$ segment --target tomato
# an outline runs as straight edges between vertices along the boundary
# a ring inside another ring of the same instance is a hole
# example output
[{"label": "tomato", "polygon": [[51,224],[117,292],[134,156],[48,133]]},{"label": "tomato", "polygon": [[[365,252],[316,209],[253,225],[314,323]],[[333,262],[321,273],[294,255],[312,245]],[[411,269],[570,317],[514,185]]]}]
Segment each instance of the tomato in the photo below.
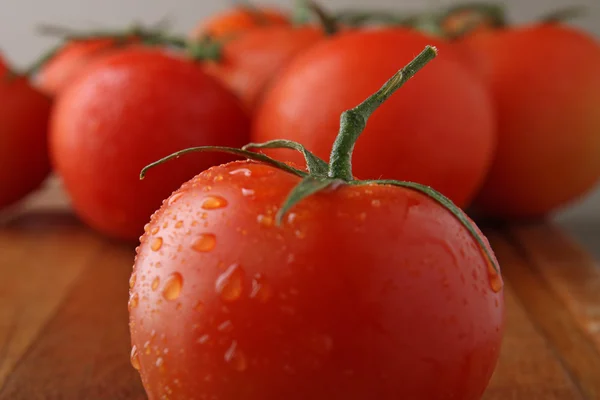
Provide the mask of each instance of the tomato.
[{"label": "tomato", "polygon": [[197,39],[207,36],[217,39],[232,37],[247,33],[255,28],[274,25],[282,25],[289,26],[291,23],[288,13],[278,8],[265,6],[259,7],[239,5],[215,15],[199,23],[190,34],[190,38]]},{"label": "tomato", "polygon": [[181,182],[194,176],[197,171],[211,165],[229,161],[231,157],[214,154],[202,160],[185,160],[177,165],[170,165],[152,178],[152,182],[138,182],[139,170],[149,162],[182,147],[197,145],[240,145],[248,140],[249,120],[237,98],[213,78],[204,73],[200,65],[158,49],[130,47],[102,58],[85,70],[58,98],[51,122],[50,142],[52,159],[79,216],[92,227],[110,236],[125,239],[136,239],[142,232],[148,217]]},{"label": "tomato", "polygon": [[[130,282],[129,308],[133,366],[138,369],[149,399],[211,399],[230,400],[429,399],[475,400],[481,397],[497,362],[503,327],[502,281],[493,252],[483,235],[462,212],[419,184],[353,181],[349,158],[336,167],[334,161],[328,166],[331,176],[315,167],[310,174],[249,151],[248,156],[260,161],[236,161],[205,170],[173,193],[152,217],[140,241]],[[285,207],[281,205],[301,187],[314,190],[313,183],[321,186]],[[361,129],[347,124],[339,133],[347,140]],[[350,152],[340,145],[334,151],[341,159]],[[357,108],[353,116],[368,117]]]},{"label": "tomato", "polygon": [[87,66],[89,62],[101,56],[105,55],[123,44],[119,39],[101,38],[96,39],[70,41],[41,66],[35,77],[35,83],[38,88],[48,95],[54,96],[58,94]]},{"label": "tomato", "polygon": [[274,26],[252,30],[239,38],[228,42],[224,45],[221,59],[216,62],[209,62],[205,65],[207,71],[221,80],[237,94],[251,111],[255,109],[268,85],[295,56],[324,38],[325,34],[321,28],[312,26],[292,27]]},{"label": "tomato", "polygon": [[33,88],[26,77],[17,75],[13,76],[8,76],[8,68],[0,57],[0,205],[0,209],[16,203],[39,187],[50,173],[50,166],[47,149],[47,136],[48,120],[52,103],[50,99]]},{"label": "tomato", "polygon": [[[419,79],[409,83],[403,92],[386,103],[370,122],[354,157],[354,171],[362,178],[395,178],[409,180],[429,185],[442,192],[460,206],[467,205],[481,185],[492,159],[495,141],[495,120],[490,97],[484,85],[470,74],[443,42],[438,47],[448,49]],[[438,41],[422,34],[401,28],[383,28],[369,31],[348,32],[319,43],[296,57],[273,84],[256,112],[252,130],[252,141],[259,142],[280,138],[299,141],[321,158],[327,158],[339,124],[339,114],[362,99],[401,64],[409,60],[418,49],[429,43]],[[286,151],[269,151],[268,154],[280,159],[301,163],[299,156]]]},{"label": "tomato", "polygon": [[498,121],[498,146],[494,161],[485,183],[477,198],[476,205],[482,213],[501,218],[533,218],[547,215],[571,203],[594,187],[600,176],[600,114],[596,111],[600,100],[600,46],[594,38],[573,28],[557,24],[534,24],[468,36],[457,44],[473,50],[480,60],[480,70],[490,89],[495,105]]}]

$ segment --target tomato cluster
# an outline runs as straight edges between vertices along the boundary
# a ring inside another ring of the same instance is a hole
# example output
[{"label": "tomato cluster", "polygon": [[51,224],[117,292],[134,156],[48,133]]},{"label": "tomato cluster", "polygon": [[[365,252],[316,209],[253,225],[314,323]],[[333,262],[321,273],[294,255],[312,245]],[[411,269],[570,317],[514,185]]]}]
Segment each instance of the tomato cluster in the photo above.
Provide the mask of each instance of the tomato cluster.
[{"label": "tomato cluster", "polygon": [[[498,359],[504,321],[502,279],[495,255],[483,234],[467,214],[509,219],[547,217],[588,192],[600,177],[600,113],[600,46],[592,36],[562,23],[558,15],[521,25],[509,24],[501,9],[491,4],[472,4],[410,15],[371,11],[329,13],[313,1],[305,0],[294,10],[243,3],[201,21],[186,37],[138,26],[118,32],[79,32],[55,28],[63,37],[60,45],[25,72],[0,64],[0,209],[16,204],[38,187],[52,171],[59,177],[76,213],[87,225],[111,238],[139,242],[130,283],[131,362],[140,374],[149,399],[432,399],[481,399]],[[146,180],[139,180],[140,171],[152,167]]]}]

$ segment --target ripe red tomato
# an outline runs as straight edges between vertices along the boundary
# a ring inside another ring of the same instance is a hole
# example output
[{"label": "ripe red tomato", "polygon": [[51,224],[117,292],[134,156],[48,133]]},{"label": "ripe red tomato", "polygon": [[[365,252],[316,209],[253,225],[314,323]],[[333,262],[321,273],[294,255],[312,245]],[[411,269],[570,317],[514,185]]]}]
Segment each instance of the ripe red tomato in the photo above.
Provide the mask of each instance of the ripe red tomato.
[{"label": "ripe red tomato", "polygon": [[58,94],[93,60],[99,57],[107,54],[121,45],[122,41],[116,39],[104,38],[70,41],[45,63],[36,74],[34,82],[38,88],[48,95],[54,96]]},{"label": "ripe red tomato", "polygon": [[527,218],[544,216],[570,203],[593,188],[600,177],[600,114],[597,109],[600,102],[600,45],[594,38],[573,28],[557,24],[538,24],[511,28],[469,36],[457,44],[474,51],[480,62],[480,69],[494,99],[498,122],[498,147],[491,170],[475,204],[484,214],[505,218]]},{"label": "ripe red tomato", "polygon": [[[140,242],[130,283],[129,303],[133,366],[138,369],[150,400],[165,398],[293,400],[441,399],[480,400],[498,359],[503,323],[502,281],[493,253],[480,231],[458,210],[437,196],[394,184],[353,181],[349,161],[339,171],[329,164],[330,176],[315,168],[310,175],[286,165],[274,167],[272,162],[237,161],[208,169],[181,186],[152,217]],[[301,182],[327,183],[280,215],[284,201],[298,189]],[[335,154],[349,156],[341,144]],[[339,137],[359,130],[342,130]]]},{"label": "ripe red tomato", "polygon": [[239,38],[225,43],[221,59],[216,62],[206,62],[207,71],[221,80],[237,94],[252,112],[259,103],[265,90],[273,80],[295,56],[324,38],[325,34],[321,28],[310,26],[297,27],[277,26],[271,26],[252,30]]},{"label": "ripe red tomato", "polygon": [[186,146],[201,145],[239,146],[248,140],[249,120],[237,98],[213,78],[204,73],[200,65],[162,50],[130,47],[102,58],[85,70],[58,98],[51,123],[51,153],[55,168],[63,180],[76,211],[85,222],[107,235],[127,239],[135,239],[141,234],[148,217],[181,182],[190,178],[200,169],[231,160],[228,156],[214,154],[202,160],[188,159],[159,171],[150,182],[139,182],[139,169],[159,157]]},{"label": "ripe red tomato", "polygon": [[[377,178],[404,179],[430,185],[450,198],[461,207],[467,205],[481,185],[492,159],[495,140],[495,121],[490,97],[484,86],[465,69],[444,43],[438,45],[445,51],[433,65],[422,73],[420,79],[409,82],[404,90],[385,104],[370,121],[354,157],[355,174],[363,178]],[[273,84],[256,112],[252,130],[252,140],[257,143],[279,138],[299,141],[321,158],[328,159],[331,144],[337,131],[340,113],[363,99],[400,65],[406,62],[424,45],[438,41],[417,32],[397,27],[367,31],[349,32],[319,43],[296,57]],[[298,163],[302,162],[298,155],[285,150],[279,151],[271,150],[268,154]]]},{"label": "ripe red tomato", "polygon": [[231,37],[241,35],[259,27],[278,25],[284,25],[289,26],[291,22],[288,13],[278,8],[267,6],[256,7],[250,6],[239,5],[223,12],[214,15],[199,23],[190,34],[190,38],[197,39],[207,36],[218,39]]},{"label": "ripe red tomato", "polygon": [[0,58],[0,209],[14,204],[39,187],[49,174],[50,170],[47,148],[47,132],[48,122],[51,106],[51,100],[33,88],[25,76],[9,76],[6,64]]}]

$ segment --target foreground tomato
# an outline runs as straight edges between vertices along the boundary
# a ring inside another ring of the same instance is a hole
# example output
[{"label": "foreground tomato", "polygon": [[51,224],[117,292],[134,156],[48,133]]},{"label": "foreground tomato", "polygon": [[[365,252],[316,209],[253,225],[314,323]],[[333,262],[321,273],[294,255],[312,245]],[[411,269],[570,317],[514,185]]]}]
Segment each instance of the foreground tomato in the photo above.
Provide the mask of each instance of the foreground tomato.
[{"label": "foreground tomato", "polygon": [[38,88],[48,95],[53,96],[58,94],[92,61],[99,57],[107,54],[111,51],[121,46],[124,42],[118,39],[104,38],[80,40],[69,42],[59,50],[47,61],[43,64],[37,73],[35,79],[35,83]]},{"label": "foreground tomato", "polygon": [[51,171],[47,153],[47,123],[51,107],[51,100],[34,89],[25,76],[8,76],[8,68],[0,57],[0,209],[15,203],[39,187]]},{"label": "foreground tomato", "polygon": [[[442,399],[479,400],[494,370],[501,341],[503,321],[502,283],[496,260],[484,237],[462,212],[441,195],[421,185],[390,181],[353,181],[350,166],[351,150],[370,113],[436,54],[428,48],[365,103],[345,113],[331,165],[309,154],[310,175],[260,154],[233,149],[222,149],[260,161],[237,161],[206,170],[178,189],[152,217],[139,246],[130,283],[129,309],[132,344],[131,362],[139,371],[149,399],[292,400]],[[301,147],[295,143],[278,141],[263,146]]]},{"label": "foreground tomato", "polygon": [[290,25],[290,19],[286,12],[274,7],[261,7],[238,5],[224,12],[214,15],[198,24],[192,31],[189,36],[193,39],[198,39],[207,36],[217,39],[223,39],[238,36],[246,33],[256,28],[275,25]]},{"label": "foreground tomato", "polygon": [[222,56],[217,62],[207,62],[206,67],[207,72],[217,77],[224,82],[241,98],[249,110],[253,111],[259,103],[265,90],[273,80],[297,54],[310,47],[325,37],[324,31],[319,27],[308,26],[300,27],[275,26],[252,30],[239,38],[225,43],[223,49]]},{"label": "foreground tomato", "polygon": [[[403,92],[382,106],[381,110],[372,118],[353,160],[356,175],[365,178],[405,179],[429,185],[449,197],[460,206],[466,206],[480,187],[492,159],[495,140],[495,123],[491,101],[485,87],[476,79],[448,51],[422,74],[422,78],[409,83]],[[350,32],[319,43],[297,57],[291,62],[273,85],[256,113],[252,131],[252,141],[259,142],[280,138],[301,142],[318,156],[326,159],[329,155],[340,113],[363,99],[401,64],[406,63],[418,50],[431,41],[429,37],[406,29],[389,28],[370,31]],[[285,150],[268,152],[279,159],[302,163],[298,155]]]},{"label": "foreground tomato", "polygon": [[213,78],[204,73],[199,65],[191,61],[168,54],[162,50],[130,47],[98,60],[67,88],[58,99],[53,115],[51,127],[51,154],[57,172],[61,176],[76,211],[83,220],[101,232],[117,238],[136,239],[142,232],[148,217],[181,182],[190,178],[200,169],[233,159],[216,153],[202,160],[189,159],[169,166],[154,176],[152,185],[142,184],[137,178],[140,168],[155,159],[183,147],[198,145],[240,146],[248,140],[249,121],[237,98]]},{"label": "foreground tomato", "polygon": [[470,35],[457,44],[473,50],[480,61],[482,72],[489,85],[495,104],[498,120],[498,147],[492,167],[476,203],[481,212],[503,218],[527,218],[544,216],[574,201],[594,187],[600,177],[600,114],[597,109],[600,102],[600,45],[594,38],[573,28],[557,24],[535,24]]}]

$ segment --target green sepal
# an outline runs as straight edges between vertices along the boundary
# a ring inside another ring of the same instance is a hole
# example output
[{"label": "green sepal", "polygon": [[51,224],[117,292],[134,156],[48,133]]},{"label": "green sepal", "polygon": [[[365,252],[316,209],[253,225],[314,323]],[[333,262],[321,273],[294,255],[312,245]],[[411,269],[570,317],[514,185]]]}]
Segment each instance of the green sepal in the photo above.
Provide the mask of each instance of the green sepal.
[{"label": "green sepal", "polygon": [[338,182],[340,180],[323,177],[309,176],[304,177],[302,181],[295,186],[291,191],[276,214],[276,224],[280,225],[285,214],[295,205],[307,197],[312,195],[326,188],[334,183]]},{"label": "green sepal", "polygon": [[480,235],[476,230],[474,223],[472,223],[463,211],[448,198],[439,192],[432,188],[424,185],[412,182],[391,180],[370,180],[366,181],[357,181],[351,182],[351,184],[360,185],[376,184],[379,185],[389,185],[411,189],[419,192],[427,196],[437,202],[453,214],[453,215],[467,230],[476,241],[480,247],[483,253],[498,274],[500,273],[500,269],[494,257],[485,244]]},{"label": "green sepal", "polygon": [[199,146],[185,149],[171,154],[144,167],[140,173],[140,179],[144,179],[145,176],[148,170],[172,159],[178,158],[183,155],[194,152],[221,152],[235,155],[256,161],[263,162],[281,170],[288,172],[300,177],[304,177],[308,175],[306,172],[299,170],[284,163],[273,159],[263,154],[249,151],[237,148],[218,146]]},{"label": "green sepal", "polygon": [[282,139],[277,140],[273,140],[262,143],[250,143],[242,147],[243,150],[256,149],[288,149],[295,150],[303,154],[304,156],[309,174],[319,176],[327,176],[329,166],[325,161],[315,155],[299,143],[293,141]]}]

